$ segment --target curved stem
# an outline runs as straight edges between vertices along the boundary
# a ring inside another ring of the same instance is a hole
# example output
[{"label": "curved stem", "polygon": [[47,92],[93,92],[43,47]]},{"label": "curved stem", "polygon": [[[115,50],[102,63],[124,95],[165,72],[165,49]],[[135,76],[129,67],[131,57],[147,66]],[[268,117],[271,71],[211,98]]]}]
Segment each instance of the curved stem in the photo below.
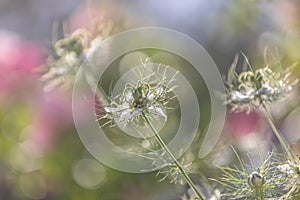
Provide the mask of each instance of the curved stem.
[{"label": "curved stem", "polygon": [[292,159],[296,159],[296,157],[293,153],[290,147],[285,139],[282,135],[280,131],[276,126],[273,118],[270,112],[266,106],[264,104],[262,110],[266,118],[272,129],[274,133],[281,145],[284,150]]},{"label": "curved stem", "polygon": [[164,149],[169,156],[172,160],[176,166],[180,171],[182,175],[186,181],[187,183],[195,193],[199,199],[204,200],[203,196],[201,194],[198,190],[197,188],[191,179],[185,171],[182,165],[180,164],[172,153],[167,146],[155,128],[150,121],[148,117],[144,114],[143,115],[143,116],[145,120],[150,127],[153,132],[156,139],[159,143],[162,148],[164,148]]}]

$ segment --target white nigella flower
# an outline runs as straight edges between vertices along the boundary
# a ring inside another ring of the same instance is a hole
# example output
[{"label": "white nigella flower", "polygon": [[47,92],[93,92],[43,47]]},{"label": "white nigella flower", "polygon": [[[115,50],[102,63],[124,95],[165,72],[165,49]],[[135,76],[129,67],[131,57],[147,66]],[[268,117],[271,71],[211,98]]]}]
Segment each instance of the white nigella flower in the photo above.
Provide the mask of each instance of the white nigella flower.
[{"label": "white nigella flower", "polygon": [[300,160],[298,161],[290,161],[289,159],[288,163],[283,164],[278,166],[278,168],[281,172],[286,174],[293,179],[294,182],[300,184]]},{"label": "white nigella flower", "polygon": [[254,107],[258,107],[262,104],[268,105],[275,101],[284,100],[291,91],[297,80],[293,81],[289,80],[290,74],[288,70],[285,72],[276,72],[272,71],[269,67],[258,69],[253,72],[252,67],[250,71],[243,72],[238,75],[234,70],[234,65],[228,75],[227,89],[226,96],[226,104],[232,106],[234,110],[240,111],[245,110],[250,111]]},{"label": "white nigella flower", "polygon": [[239,91],[233,91],[231,95],[231,101],[233,102],[238,101],[245,102],[252,101],[250,100],[254,99],[255,95],[254,94],[254,90],[251,88],[246,88],[246,89]]},{"label": "white nigella flower", "polygon": [[126,85],[122,95],[120,96],[118,105],[116,107],[112,107],[108,106],[104,108],[105,112],[112,115],[120,121],[123,122],[129,122],[133,121],[138,122],[140,118],[143,122],[142,114],[148,115],[152,117],[158,116],[164,118],[166,121],[167,117],[164,108],[164,106],[167,102],[166,94],[167,92],[165,87],[159,84],[152,87],[147,83],[140,81],[135,86],[130,84]]},{"label": "white nigella flower", "polygon": [[91,38],[90,33],[86,30],[80,29],[69,35],[65,35],[65,37],[55,42],[53,48],[53,55],[51,55],[47,58],[46,67],[47,71],[43,74],[42,79],[45,83],[44,90],[51,90],[56,87],[62,87],[66,89],[70,88],[72,85],[76,74],[81,64],[85,57],[85,54],[89,47]]}]

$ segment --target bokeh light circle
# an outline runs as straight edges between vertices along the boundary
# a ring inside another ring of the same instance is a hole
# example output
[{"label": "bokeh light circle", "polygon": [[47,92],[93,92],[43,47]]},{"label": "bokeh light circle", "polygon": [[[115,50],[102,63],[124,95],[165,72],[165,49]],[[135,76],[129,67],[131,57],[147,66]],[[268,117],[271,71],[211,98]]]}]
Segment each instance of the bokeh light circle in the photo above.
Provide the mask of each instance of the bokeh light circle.
[{"label": "bokeh light circle", "polygon": [[24,195],[30,199],[44,199],[47,195],[47,184],[45,178],[38,172],[30,172],[32,173],[28,173],[20,175],[19,180],[19,182],[20,188]]},{"label": "bokeh light circle", "polygon": [[75,163],[73,170],[73,176],[76,182],[82,187],[88,189],[95,189],[99,187],[104,183],[106,176],[105,168],[97,161],[93,159],[89,159],[85,158],[87,159],[82,159]]}]

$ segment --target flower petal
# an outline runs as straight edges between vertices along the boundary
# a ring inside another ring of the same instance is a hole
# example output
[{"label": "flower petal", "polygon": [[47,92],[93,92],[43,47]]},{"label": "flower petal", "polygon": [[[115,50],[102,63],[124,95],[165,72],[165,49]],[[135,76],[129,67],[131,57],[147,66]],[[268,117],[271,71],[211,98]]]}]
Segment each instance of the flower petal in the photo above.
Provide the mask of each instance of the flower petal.
[{"label": "flower petal", "polygon": [[296,173],[294,171],[289,164],[282,164],[284,165],[280,165],[277,167],[280,171],[289,175],[292,175]]},{"label": "flower petal", "polygon": [[104,110],[109,113],[112,113],[121,112],[129,108],[129,105],[127,104],[123,104],[118,107],[105,107]]},{"label": "flower petal", "polygon": [[123,120],[130,120],[139,115],[143,112],[142,111],[137,109],[131,110],[128,109],[126,110],[122,112],[121,111],[120,119]]},{"label": "flower petal", "polygon": [[132,90],[126,90],[124,93],[126,103],[127,102],[129,102],[133,100],[134,99]]},{"label": "flower petal", "polygon": [[166,119],[167,119],[167,116],[164,111],[161,107],[150,106],[148,109],[151,114],[157,115],[162,117]]}]

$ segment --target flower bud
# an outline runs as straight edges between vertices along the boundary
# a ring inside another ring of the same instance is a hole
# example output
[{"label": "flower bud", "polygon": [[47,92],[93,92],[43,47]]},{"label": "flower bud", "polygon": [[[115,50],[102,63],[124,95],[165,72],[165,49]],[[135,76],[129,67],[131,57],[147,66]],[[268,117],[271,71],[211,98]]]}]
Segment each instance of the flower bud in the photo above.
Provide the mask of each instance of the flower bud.
[{"label": "flower bud", "polygon": [[249,186],[252,188],[256,188],[260,187],[264,184],[264,180],[263,176],[256,172],[252,172],[248,177],[247,181]]}]

